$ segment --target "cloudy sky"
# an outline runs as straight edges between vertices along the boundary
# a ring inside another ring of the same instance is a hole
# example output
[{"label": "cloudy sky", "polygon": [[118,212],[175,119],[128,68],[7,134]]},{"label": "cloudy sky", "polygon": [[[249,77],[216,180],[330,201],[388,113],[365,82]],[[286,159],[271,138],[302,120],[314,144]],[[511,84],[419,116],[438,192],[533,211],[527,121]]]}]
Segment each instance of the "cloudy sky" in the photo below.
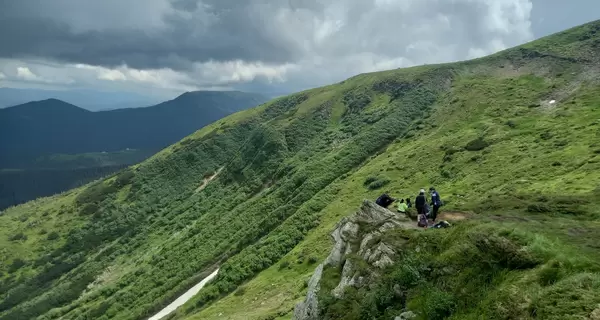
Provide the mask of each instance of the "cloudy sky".
[{"label": "cloudy sky", "polygon": [[87,88],[167,95],[189,90],[206,89],[236,89],[277,94],[333,83],[359,73],[428,63],[452,61],[477,57],[510,47],[570,27],[600,18],[600,0],[256,0],[0,0],[0,86],[47,88]]}]

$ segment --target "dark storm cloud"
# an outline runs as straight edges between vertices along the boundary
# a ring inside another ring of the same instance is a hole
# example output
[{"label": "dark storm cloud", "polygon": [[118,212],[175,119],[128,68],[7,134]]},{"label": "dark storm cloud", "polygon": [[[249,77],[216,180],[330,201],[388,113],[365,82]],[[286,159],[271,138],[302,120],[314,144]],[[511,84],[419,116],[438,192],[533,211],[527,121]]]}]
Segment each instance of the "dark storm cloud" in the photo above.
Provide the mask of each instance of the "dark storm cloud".
[{"label": "dark storm cloud", "polygon": [[227,87],[260,91],[289,92],[336,82],[359,73],[430,63],[454,61],[478,57],[529,41],[537,37],[591,20],[599,11],[600,3],[596,0],[573,0],[568,2],[557,0],[101,0],[0,0],[0,85],[7,83],[67,84],[89,86],[110,86],[122,89],[194,90],[200,88]]},{"label": "dark storm cloud", "polygon": [[[80,63],[112,67],[124,64],[137,69],[162,68],[187,69],[192,62],[241,60],[280,63],[293,58],[293,52],[284,40],[267,30],[260,19],[255,19],[245,13],[249,6],[227,1],[206,2],[201,6],[195,1],[173,0],[172,9],[161,13],[164,25],[159,26],[151,25],[138,28],[125,28],[106,26],[99,28],[84,28],[63,18],[71,14],[68,1],[56,2],[64,6],[51,17],[39,13],[49,1],[33,0],[3,1],[0,5],[0,58],[42,58],[71,63]],[[135,15],[137,10],[132,6],[130,15]],[[105,16],[98,16],[93,19],[103,20]]]}]

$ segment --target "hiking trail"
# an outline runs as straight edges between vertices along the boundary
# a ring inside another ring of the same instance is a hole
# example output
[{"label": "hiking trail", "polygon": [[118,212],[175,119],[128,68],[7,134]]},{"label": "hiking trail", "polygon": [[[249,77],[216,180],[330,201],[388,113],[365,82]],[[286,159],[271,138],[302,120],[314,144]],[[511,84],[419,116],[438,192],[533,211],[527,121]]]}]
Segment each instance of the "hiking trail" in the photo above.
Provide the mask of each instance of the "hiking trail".
[{"label": "hiking trail", "polygon": [[217,177],[224,168],[225,167],[220,167],[215,173],[208,177],[204,178],[202,183],[195,191],[196,193],[201,191],[213,180]]}]

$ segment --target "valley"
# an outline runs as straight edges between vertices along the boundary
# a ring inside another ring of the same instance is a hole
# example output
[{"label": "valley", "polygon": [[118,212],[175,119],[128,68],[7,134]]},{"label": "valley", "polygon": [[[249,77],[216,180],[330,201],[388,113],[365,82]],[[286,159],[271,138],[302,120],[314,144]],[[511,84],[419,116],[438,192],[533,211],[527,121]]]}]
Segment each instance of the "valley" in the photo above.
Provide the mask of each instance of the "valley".
[{"label": "valley", "polygon": [[267,100],[257,93],[205,91],[185,93],[174,99],[154,106],[95,112],[91,112],[59,100],[53,99],[32,102],[7,108],[0,109],[0,209],[40,197],[53,195],[82,185],[115,172],[130,165],[138,163],[178,140],[212,122],[237,111],[252,107]]}]

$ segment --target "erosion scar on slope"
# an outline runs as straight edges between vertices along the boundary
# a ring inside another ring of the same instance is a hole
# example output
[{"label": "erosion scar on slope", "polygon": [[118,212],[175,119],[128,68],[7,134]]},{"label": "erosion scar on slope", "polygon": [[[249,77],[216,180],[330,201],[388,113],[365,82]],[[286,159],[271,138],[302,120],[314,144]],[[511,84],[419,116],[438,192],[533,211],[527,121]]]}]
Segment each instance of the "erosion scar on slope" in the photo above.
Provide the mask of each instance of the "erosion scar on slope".
[{"label": "erosion scar on slope", "polygon": [[202,183],[195,191],[195,192],[199,192],[203,190],[207,186],[209,182],[215,179],[223,169],[225,167],[220,167],[215,173],[208,177],[204,178],[204,179]]}]

